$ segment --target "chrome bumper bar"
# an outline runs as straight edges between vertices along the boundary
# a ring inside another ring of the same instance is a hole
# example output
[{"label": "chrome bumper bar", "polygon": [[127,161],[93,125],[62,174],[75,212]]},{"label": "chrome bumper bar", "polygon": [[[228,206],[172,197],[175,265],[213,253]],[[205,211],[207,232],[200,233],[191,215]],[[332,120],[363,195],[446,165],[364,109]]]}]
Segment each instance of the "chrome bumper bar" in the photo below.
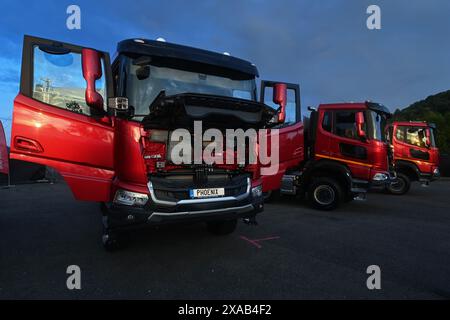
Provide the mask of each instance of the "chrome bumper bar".
[{"label": "chrome bumper bar", "polygon": [[227,213],[232,212],[238,214],[248,212],[254,210],[254,206],[252,204],[248,204],[243,206],[227,208],[208,210],[191,211],[175,212],[168,213],[162,212],[154,212],[148,217],[148,221],[151,221],[159,217],[163,218],[166,217],[192,216],[204,214],[216,214]]}]

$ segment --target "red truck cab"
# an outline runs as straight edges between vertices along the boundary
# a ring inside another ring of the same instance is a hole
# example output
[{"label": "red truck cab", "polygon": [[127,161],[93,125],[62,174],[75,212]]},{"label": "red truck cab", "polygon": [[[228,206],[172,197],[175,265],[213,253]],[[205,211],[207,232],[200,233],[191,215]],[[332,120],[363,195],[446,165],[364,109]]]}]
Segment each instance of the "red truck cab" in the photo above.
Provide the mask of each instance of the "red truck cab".
[{"label": "red truck cab", "polygon": [[[370,102],[356,103],[322,104],[315,110],[311,108],[310,118],[303,122],[301,121],[300,94],[299,86],[294,84],[286,84],[290,92],[286,109],[286,121],[279,126],[279,146],[280,154],[279,169],[275,174],[263,175],[263,191],[266,195],[278,190],[282,194],[306,196],[312,206],[322,210],[331,210],[336,208],[341,202],[350,201],[356,198],[365,198],[365,194],[370,187],[384,187],[394,178],[389,169],[390,162],[384,128],[386,121],[390,116],[390,111],[382,105]],[[263,88],[261,94],[261,101],[270,104],[267,93],[274,89],[274,82],[263,82]]]},{"label": "red truck cab", "polygon": [[388,126],[388,134],[390,146],[393,151],[393,157],[395,165],[395,170],[398,177],[397,181],[389,185],[388,190],[391,194],[401,195],[407,193],[410,188],[411,182],[418,181],[423,185],[427,185],[440,176],[439,167],[439,151],[436,145],[435,136],[436,138],[436,128],[435,124],[418,121],[395,121]]},{"label": "red truck cab", "polygon": [[57,41],[25,36],[23,50],[20,92],[14,102],[11,142],[11,158],[51,166],[61,174],[71,189],[76,199],[100,202],[103,214],[104,232],[102,239],[106,249],[116,249],[123,230],[140,226],[177,222],[204,221],[213,234],[227,234],[233,232],[238,218],[244,218],[251,221],[264,208],[258,164],[241,163],[225,164],[174,164],[170,156],[172,146],[169,136],[174,129],[183,128],[191,135],[194,121],[201,120],[205,129],[211,127],[224,131],[229,128],[263,128],[275,115],[275,111],[256,100],[256,80],[259,72],[252,63],[227,55],[164,42],[141,39],[132,39],[119,42],[115,60],[110,64],[109,53]]}]

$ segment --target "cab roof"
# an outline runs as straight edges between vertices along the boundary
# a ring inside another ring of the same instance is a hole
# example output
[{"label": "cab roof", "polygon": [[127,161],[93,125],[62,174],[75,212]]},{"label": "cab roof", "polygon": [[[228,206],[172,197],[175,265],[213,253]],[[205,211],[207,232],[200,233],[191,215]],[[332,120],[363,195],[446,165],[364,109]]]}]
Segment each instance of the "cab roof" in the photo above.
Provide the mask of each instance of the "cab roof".
[{"label": "cab roof", "polygon": [[428,123],[425,121],[394,121],[393,124],[400,126],[406,126],[425,127],[429,127],[434,128],[437,126],[433,123]]},{"label": "cab roof", "polygon": [[366,109],[367,107],[365,103],[363,102],[344,102],[342,103],[333,103],[321,104],[319,105],[319,109],[331,110],[336,109]]},{"label": "cab roof", "polygon": [[118,43],[117,48],[117,53],[129,53],[143,55],[154,56],[166,58],[170,58],[194,62],[231,70],[249,75],[253,77],[258,77],[259,75],[258,71],[255,65],[245,60],[224,54],[188,46],[161,41],[142,39],[127,39]]},{"label": "cab roof", "polygon": [[351,102],[337,103],[323,104],[319,105],[319,109],[331,110],[336,109],[349,109],[347,110],[354,109],[368,109],[387,114],[391,114],[391,112],[388,108],[383,105],[378,103],[371,102],[365,101],[367,102]]}]

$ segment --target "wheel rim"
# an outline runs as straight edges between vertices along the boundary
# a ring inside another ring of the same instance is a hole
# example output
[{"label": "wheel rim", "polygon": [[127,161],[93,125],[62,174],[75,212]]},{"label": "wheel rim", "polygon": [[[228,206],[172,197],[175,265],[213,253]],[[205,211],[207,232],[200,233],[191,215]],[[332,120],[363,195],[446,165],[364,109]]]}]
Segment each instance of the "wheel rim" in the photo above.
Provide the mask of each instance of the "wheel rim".
[{"label": "wheel rim", "polygon": [[401,192],[404,188],[406,184],[404,180],[402,178],[398,178],[396,182],[392,183],[391,183],[390,187],[392,191],[397,192]]},{"label": "wheel rim", "polygon": [[335,199],[335,193],[334,189],[330,186],[326,185],[319,185],[314,191],[314,197],[315,201],[321,205],[328,205],[332,204]]}]

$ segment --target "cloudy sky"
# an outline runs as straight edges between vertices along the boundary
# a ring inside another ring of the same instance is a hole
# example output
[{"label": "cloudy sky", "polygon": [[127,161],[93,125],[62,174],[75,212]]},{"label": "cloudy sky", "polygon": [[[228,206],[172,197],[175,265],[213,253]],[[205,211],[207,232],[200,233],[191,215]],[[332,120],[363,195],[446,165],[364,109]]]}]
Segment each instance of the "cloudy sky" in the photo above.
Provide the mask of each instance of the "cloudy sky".
[{"label": "cloudy sky", "polygon": [[[15,1],[1,1],[2,14],[0,33],[0,90],[2,97],[0,105],[0,118],[9,134],[13,100],[18,91],[23,34],[28,34],[101,49],[114,53],[117,42],[123,39],[137,37],[154,39],[161,36],[168,41],[207,49],[220,52],[227,51],[233,55],[252,61],[258,66],[262,79],[277,80],[300,83],[303,107],[328,102],[371,100],[383,103],[393,110],[404,107],[431,94],[450,89],[450,0],[391,0],[385,1],[367,0],[304,0],[290,1],[236,0],[172,1],[168,0],[134,1],[52,1],[40,0],[31,5]],[[66,25],[66,9],[71,4],[77,4],[81,9],[81,30],[67,30]],[[375,4],[381,8],[381,30],[368,30],[366,26],[367,6]]]}]

